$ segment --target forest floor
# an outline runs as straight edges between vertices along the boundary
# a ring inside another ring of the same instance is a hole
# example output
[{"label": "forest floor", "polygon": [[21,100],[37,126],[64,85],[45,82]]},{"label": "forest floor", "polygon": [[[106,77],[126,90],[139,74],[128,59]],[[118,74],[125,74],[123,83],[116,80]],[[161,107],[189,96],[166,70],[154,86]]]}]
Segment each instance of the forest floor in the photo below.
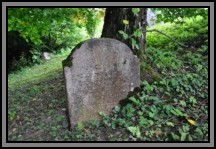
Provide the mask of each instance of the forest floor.
[{"label": "forest floor", "polygon": [[30,68],[25,68],[19,72],[13,74],[9,74],[8,79],[8,140],[11,141],[186,141],[207,141],[208,139],[208,53],[207,46],[203,46],[193,51],[188,50],[182,53],[182,49],[175,51],[168,51],[151,48],[148,48],[146,52],[148,59],[145,64],[150,66],[156,70],[160,75],[160,80],[142,80],[142,90],[139,96],[130,98],[129,103],[123,107],[114,106],[112,115],[105,115],[101,114],[101,121],[91,121],[84,123],[79,123],[74,131],[69,130],[68,110],[66,110],[67,102],[63,76],[62,61],[68,55],[68,51],[62,55],[54,56],[51,60],[39,65],[34,66]]}]

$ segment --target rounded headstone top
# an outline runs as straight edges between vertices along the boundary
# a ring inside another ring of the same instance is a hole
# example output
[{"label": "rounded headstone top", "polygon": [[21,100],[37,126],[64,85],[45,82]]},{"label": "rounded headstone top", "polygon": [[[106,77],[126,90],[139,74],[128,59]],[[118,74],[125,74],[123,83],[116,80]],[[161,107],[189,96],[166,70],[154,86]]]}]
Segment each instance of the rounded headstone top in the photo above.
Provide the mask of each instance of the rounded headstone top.
[{"label": "rounded headstone top", "polygon": [[110,47],[108,46],[119,46],[119,48],[115,50],[119,50],[123,48],[125,50],[127,50],[127,52],[132,53],[131,49],[124,43],[118,40],[111,38],[91,38],[93,39],[89,39],[84,41],[80,43],[76,46],[75,45],[74,52],[76,48],[77,49],[78,49],[82,47],[83,46],[87,46],[89,48],[93,48],[97,46],[102,46],[102,45]]}]

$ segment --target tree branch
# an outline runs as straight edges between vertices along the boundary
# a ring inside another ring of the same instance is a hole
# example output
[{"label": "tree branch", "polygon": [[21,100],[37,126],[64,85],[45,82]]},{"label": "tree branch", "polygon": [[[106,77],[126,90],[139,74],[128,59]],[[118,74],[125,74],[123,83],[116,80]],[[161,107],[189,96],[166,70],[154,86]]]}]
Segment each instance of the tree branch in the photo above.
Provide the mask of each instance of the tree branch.
[{"label": "tree branch", "polygon": [[175,40],[171,37],[164,33],[156,29],[151,29],[153,30],[146,30],[146,32],[157,32],[165,36],[169,39],[176,43],[185,48],[189,47],[188,46],[181,43],[176,40]]}]

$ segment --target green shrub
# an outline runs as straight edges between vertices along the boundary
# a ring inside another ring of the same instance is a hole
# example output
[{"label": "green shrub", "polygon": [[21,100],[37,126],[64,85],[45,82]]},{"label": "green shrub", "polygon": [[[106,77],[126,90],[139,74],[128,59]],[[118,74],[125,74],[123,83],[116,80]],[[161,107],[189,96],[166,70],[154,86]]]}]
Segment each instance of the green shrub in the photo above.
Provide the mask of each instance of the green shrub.
[{"label": "green shrub", "polygon": [[[199,44],[202,45],[207,38],[208,40],[208,19],[204,19],[201,17],[197,17],[194,19],[185,19],[185,23],[179,24],[171,23],[159,24],[155,26],[148,28],[147,29],[147,30],[151,30],[155,29],[160,31],[166,34],[171,37],[172,37],[173,40],[177,40],[179,42],[183,43],[187,45],[193,45],[191,44],[198,40],[202,41],[204,41]],[[175,43],[168,38],[163,35],[158,33],[159,32],[147,32],[147,46],[160,47],[168,47],[173,45]]]}]

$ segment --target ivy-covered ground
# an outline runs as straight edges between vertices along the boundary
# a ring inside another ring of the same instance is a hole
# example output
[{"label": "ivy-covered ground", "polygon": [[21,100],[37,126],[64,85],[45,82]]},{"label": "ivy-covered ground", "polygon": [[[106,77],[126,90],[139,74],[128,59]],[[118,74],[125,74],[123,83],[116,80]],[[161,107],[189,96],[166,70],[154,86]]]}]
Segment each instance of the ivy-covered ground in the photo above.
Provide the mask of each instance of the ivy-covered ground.
[{"label": "ivy-covered ground", "polygon": [[[113,112],[109,115],[107,115],[101,111],[101,121],[91,121],[84,123],[78,123],[75,130],[71,131],[68,129],[69,125],[66,108],[67,104],[62,69],[62,60],[66,58],[71,50],[67,50],[61,54],[53,56],[51,60],[40,65],[37,65],[30,68],[25,68],[18,72],[8,75],[8,140],[11,141],[208,141],[208,125],[209,121],[208,114],[208,40],[207,29],[201,26],[206,26],[206,22],[201,19],[196,19],[196,21],[189,21],[182,25],[184,29],[179,25],[166,24],[154,27],[156,29],[161,30],[189,47],[185,48],[169,40],[164,36],[150,31],[147,35],[147,40],[146,61],[141,63],[141,71],[145,72],[141,79],[142,85],[140,91],[132,96],[121,106],[117,106],[113,108]],[[202,21],[201,24],[196,22]],[[192,34],[195,30],[197,32]]]}]

